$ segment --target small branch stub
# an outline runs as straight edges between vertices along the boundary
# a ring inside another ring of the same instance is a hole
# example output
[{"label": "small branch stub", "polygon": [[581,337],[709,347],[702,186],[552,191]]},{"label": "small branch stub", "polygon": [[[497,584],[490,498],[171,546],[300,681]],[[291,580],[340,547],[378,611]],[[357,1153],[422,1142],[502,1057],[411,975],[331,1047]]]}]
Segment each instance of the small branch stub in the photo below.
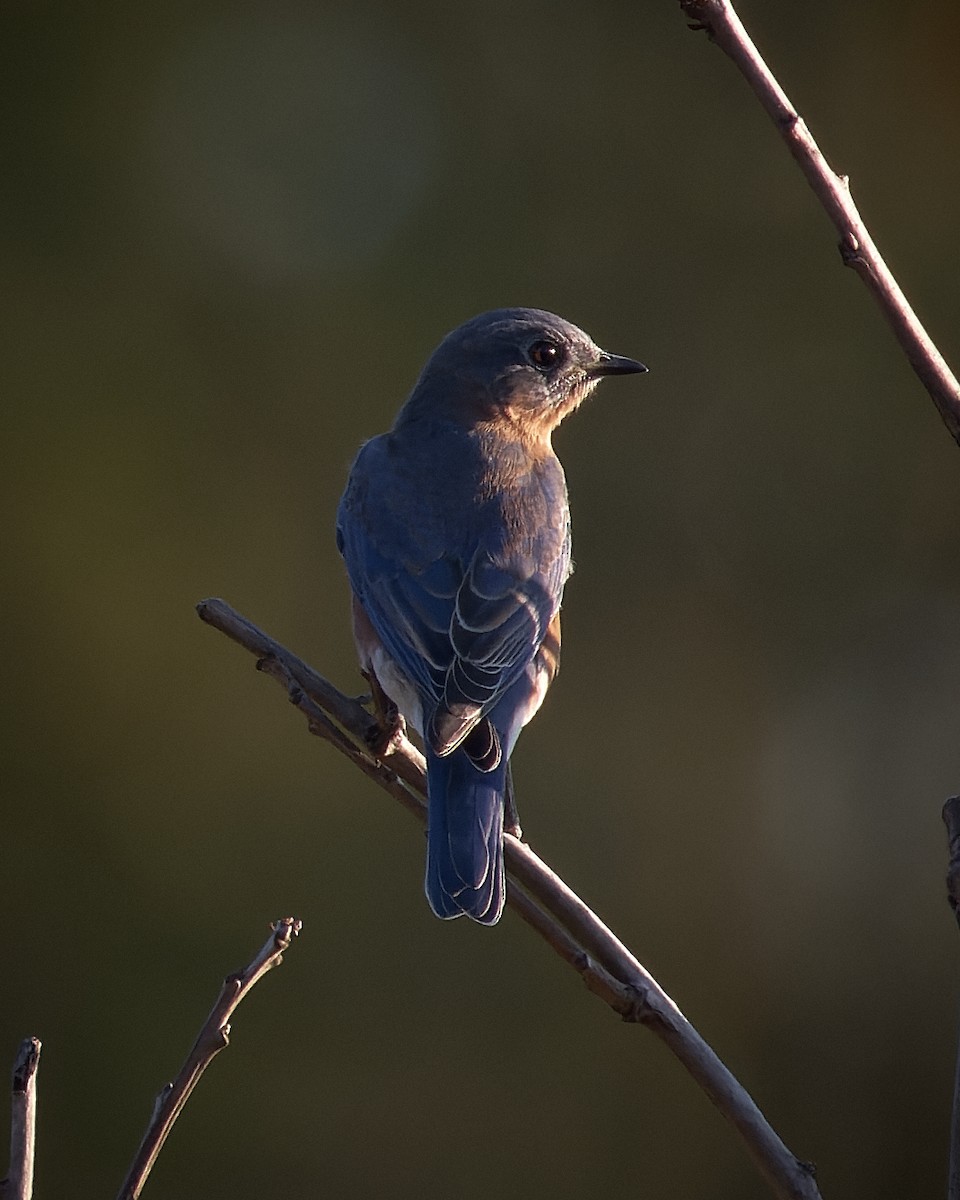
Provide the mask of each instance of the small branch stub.
[{"label": "small branch stub", "polygon": [[11,1101],[10,1165],[7,1178],[0,1182],[0,1200],[32,1200],[36,1137],[37,1079],[41,1041],[34,1037],[28,1037],[22,1042],[14,1061],[12,1076]]}]

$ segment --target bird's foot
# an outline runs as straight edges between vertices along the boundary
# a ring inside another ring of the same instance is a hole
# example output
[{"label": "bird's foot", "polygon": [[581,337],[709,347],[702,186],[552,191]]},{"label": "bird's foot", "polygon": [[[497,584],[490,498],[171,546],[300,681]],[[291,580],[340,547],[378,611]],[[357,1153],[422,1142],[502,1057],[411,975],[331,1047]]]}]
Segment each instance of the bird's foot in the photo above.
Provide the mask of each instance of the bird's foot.
[{"label": "bird's foot", "polygon": [[380,760],[385,759],[397,749],[406,736],[406,722],[395,703],[386,695],[374,674],[363,672],[371,686],[371,697],[376,725],[370,727],[365,738],[368,747],[373,755]]},{"label": "bird's foot", "polygon": [[394,704],[392,714],[386,714],[382,717],[378,715],[377,724],[370,727],[365,739],[369,749],[375,757],[382,760],[390,756],[406,738],[406,721]]}]

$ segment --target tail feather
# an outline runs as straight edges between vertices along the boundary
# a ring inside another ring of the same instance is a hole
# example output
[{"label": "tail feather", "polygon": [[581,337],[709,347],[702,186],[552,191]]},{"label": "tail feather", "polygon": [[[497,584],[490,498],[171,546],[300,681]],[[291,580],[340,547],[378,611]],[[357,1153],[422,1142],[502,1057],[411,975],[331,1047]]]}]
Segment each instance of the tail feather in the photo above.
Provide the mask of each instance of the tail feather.
[{"label": "tail feather", "polygon": [[500,919],[505,898],[502,836],[506,762],[487,772],[479,772],[462,749],[442,758],[428,752],[428,781],[429,803],[428,844],[425,889],[431,908],[438,917],[449,919],[465,915],[482,924],[493,925]]}]

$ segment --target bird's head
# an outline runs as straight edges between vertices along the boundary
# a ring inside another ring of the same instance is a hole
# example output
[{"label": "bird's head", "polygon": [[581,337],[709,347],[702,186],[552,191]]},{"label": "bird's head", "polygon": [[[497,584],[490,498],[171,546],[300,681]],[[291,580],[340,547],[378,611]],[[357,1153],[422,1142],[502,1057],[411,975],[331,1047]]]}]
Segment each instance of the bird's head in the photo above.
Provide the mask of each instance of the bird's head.
[{"label": "bird's head", "polygon": [[407,416],[425,414],[466,424],[488,423],[512,431],[525,440],[547,439],[554,428],[587,397],[603,376],[647,371],[641,362],[602,351],[584,331],[553,314],[538,309],[514,308],[491,311],[477,316],[448,334],[428,361],[405,409]]}]

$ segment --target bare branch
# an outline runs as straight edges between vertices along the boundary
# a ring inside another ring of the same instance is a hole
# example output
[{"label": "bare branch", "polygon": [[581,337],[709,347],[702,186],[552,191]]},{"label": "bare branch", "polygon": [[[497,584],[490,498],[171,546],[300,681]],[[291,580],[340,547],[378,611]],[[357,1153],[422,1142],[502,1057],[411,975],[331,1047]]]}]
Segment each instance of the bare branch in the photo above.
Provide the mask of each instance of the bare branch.
[{"label": "bare branch", "polygon": [[696,30],[703,30],[734,61],[777,128],[840,236],[839,250],[844,263],[856,271],[878,303],[913,368],[933,400],[949,432],[960,445],[960,384],[913,310],[879,252],[853,201],[848,177],[834,173],[806,125],[763,60],[729,0],[680,0],[681,8]]},{"label": "bare branch", "polygon": [[[960,795],[948,798],[943,807],[942,816],[947,830],[949,861],[946,879],[948,903],[960,925]],[[958,1046],[951,1120],[948,1177],[948,1200],[960,1200],[960,1035],[958,1035]]]},{"label": "bare branch", "polygon": [[217,999],[176,1079],[162,1088],[156,1099],[149,1124],[136,1156],[118,1194],[118,1200],[136,1200],[171,1130],[203,1072],[219,1051],[229,1044],[230,1025],[229,1020],[239,1003],[263,975],[281,962],[283,953],[301,930],[301,921],[290,917],[277,921],[271,928],[271,934],[256,956],[244,969],[226,978]]},{"label": "bare branch", "polygon": [[[791,1154],[744,1089],[656,981],[585,903],[525,844],[508,835],[503,846],[510,882],[507,904],[532,927],[580,974],[587,986],[627,1021],[645,1024],[663,1040],[743,1138],[747,1151],[778,1197],[791,1200],[820,1200],[812,1166]],[[377,724],[356,700],[343,695],[313,669],[219,599],[206,599],[196,606],[201,619],[225,633],[258,657],[258,667],[284,686],[290,700],[305,714],[311,732],[328,740],[423,823],[426,819],[426,793],[423,755],[405,738],[400,738],[384,763],[372,757],[367,744]]]},{"label": "bare branch", "polygon": [[5,1200],[32,1200],[36,1136],[37,1073],[41,1048],[41,1041],[33,1036],[22,1041],[14,1062],[12,1077],[10,1155],[9,1175],[0,1184],[0,1199]]}]

